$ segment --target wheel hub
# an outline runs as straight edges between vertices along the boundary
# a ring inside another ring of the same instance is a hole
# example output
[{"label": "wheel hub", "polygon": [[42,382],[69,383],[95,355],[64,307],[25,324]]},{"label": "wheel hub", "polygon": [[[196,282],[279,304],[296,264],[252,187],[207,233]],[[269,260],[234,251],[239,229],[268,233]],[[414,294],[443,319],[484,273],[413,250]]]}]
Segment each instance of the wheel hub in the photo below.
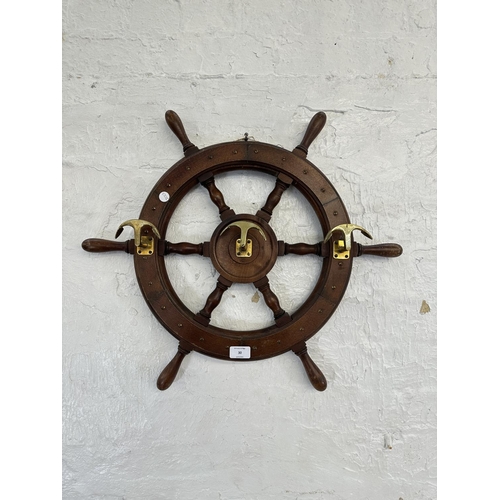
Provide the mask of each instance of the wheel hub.
[{"label": "wheel hub", "polygon": [[225,220],[216,228],[210,241],[210,257],[214,266],[221,276],[234,283],[253,283],[265,277],[275,264],[278,254],[278,243],[274,232],[268,223],[262,219],[249,214],[238,214]]}]

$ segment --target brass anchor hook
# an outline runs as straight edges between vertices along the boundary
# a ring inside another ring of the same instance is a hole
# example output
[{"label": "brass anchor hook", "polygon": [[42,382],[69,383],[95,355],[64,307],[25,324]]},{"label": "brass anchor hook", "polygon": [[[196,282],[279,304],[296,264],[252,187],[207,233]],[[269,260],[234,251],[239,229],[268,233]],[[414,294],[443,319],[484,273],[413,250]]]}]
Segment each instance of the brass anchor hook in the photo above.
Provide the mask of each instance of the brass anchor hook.
[{"label": "brass anchor hook", "polygon": [[366,229],[358,225],[352,224],[342,224],[335,227],[329,231],[325,237],[324,242],[325,243],[332,237],[333,233],[338,232],[342,233],[343,238],[334,241],[334,259],[347,259],[350,257],[351,245],[351,235],[353,231],[358,230],[365,236],[370,239],[373,239]]},{"label": "brass anchor hook", "polygon": [[144,226],[149,226],[157,237],[161,239],[160,233],[159,232],[155,225],[145,220],[137,219],[132,219],[124,222],[120,225],[115,235],[115,239],[119,237],[125,226],[131,226],[134,231],[134,244],[135,244],[137,253],[141,255],[150,255],[154,253],[154,241],[152,237],[141,235],[141,231]]},{"label": "brass anchor hook", "polygon": [[262,228],[258,225],[252,222],[241,220],[243,221],[237,221],[230,224],[220,233],[221,235],[230,227],[235,226],[240,228],[241,233],[240,238],[236,240],[236,255],[239,257],[251,257],[252,253],[252,240],[247,238],[248,231],[253,228],[258,230],[261,235],[266,242],[267,240],[266,236]]}]

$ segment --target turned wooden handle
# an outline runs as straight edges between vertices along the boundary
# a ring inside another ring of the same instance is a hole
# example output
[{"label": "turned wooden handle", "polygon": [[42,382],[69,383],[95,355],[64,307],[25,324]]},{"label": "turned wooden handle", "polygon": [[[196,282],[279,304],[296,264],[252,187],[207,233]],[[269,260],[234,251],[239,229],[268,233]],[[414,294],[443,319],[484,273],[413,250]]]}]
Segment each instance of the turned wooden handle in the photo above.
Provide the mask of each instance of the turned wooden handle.
[{"label": "turned wooden handle", "polygon": [[189,139],[186,133],[182,122],[180,118],[177,113],[169,109],[165,114],[165,119],[169,127],[179,140],[182,144],[184,153],[192,148],[198,149]]},{"label": "turned wooden handle", "polygon": [[309,147],[319,134],[323,128],[326,122],[326,114],[323,112],[317,112],[312,118],[307,128],[303,138],[300,144],[295,148],[301,151],[307,155]]},{"label": "turned wooden handle", "polygon": [[186,242],[182,242],[176,243],[165,242],[165,246],[164,253],[166,255],[172,253],[184,255],[195,254],[203,255],[203,249],[204,243],[196,244]]},{"label": "turned wooden handle", "polygon": [[220,216],[223,220],[231,215],[234,215],[234,211],[230,209],[230,207],[226,205],[223,194],[216,186],[213,174],[210,172],[208,176],[202,176],[199,180],[202,185],[208,190],[211,200],[218,208]]},{"label": "turned wooden handle", "polygon": [[[197,316],[200,315],[209,321],[211,317],[211,314],[216,307],[220,304],[222,297],[225,291],[231,286],[231,282],[229,282],[225,279],[219,275],[219,278],[216,287],[207,298],[206,303],[203,309],[199,312]],[[208,324],[207,321],[203,323]]]},{"label": "turned wooden handle", "polygon": [[364,245],[358,244],[358,249],[357,256],[368,255],[373,255],[383,257],[396,257],[400,256],[403,252],[403,248],[399,244],[391,243],[382,243],[384,244],[370,245]]},{"label": "turned wooden handle", "polygon": [[305,369],[307,375],[311,383],[316,390],[320,391],[324,391],[327,387],[327,383],[326,379],[324,375],[318,367],[310,357],[307,351],[307,348],[304,343],[301,348],[294,350],[295,354],[299,357],[302,362]]},{"label": "turned wooden handle", "polygon": [[179,346],[178,351],[174,357],[164,369],[161,373],[157,381],[157,388],[162,391],[168,389],[171,385],[175,379],[184,358],[190,351]]},{"label": "turned wooden handle", "polygon": [[314,244],[298,243],[292,244],[284,243],[284,255],[292,254],[301,255],[305,255],[312,254],[321,255],[321,243]]},{"label": "turned wooden handle", "polygon": [[133,244],[134,240],[124,241],[115,241],[96,238],[90,238],[82,242],[82,247],[85,251],[89,252],[98,253],[116,251],[123,251],[127,253],[133,253]]}]

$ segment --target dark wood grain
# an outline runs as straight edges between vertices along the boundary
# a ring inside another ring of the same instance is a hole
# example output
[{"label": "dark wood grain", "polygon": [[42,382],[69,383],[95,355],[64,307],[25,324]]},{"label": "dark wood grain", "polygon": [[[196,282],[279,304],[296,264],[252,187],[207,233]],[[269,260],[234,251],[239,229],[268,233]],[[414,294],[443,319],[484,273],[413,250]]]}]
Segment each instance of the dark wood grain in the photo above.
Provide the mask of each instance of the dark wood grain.
[{"label": "dark wood grain", "polygon": [[271,218],[274,209],[280,201],[283,193],[292,184],[292,179],[284,174],[280,174],[276,179],[276,183],[274,188],[269,195],[263,207],[257,212],[257,216],[262,218],[268,222]]},{"label": "dark wood grain", "polygon": [[216,287],[211,294],[207,297],[206,303],[204,307],[196,316],[197,320],[203,324],[208,325],[213,311],[220,303],[224,293],[232,284],[223,278],[219,277]]},{"label": "dark wood grain", "polygon": [[95,238],[90,238],[82,241],[82,247],[85,251],[93,253],[98,253],[118,251],[122,251],[130,254],[134,252],[135,245],[133,239],[126,241],[115,241],[103,239]]},{"label": "dark wood grain", "polygon": [[173,254],[187,255],[192,254],[196,254],[203,255],[204,243],[194,244],[195,243],[181,242],[177,243],[165,242],[164,249],[164,255]]},{"label": "dark wood grain", "polygon": [[157,388],[162,391],[163,391],[169,388],[175,379],[178,373],[180,367],[185,356],[192,351],[180,346],[179,344],[178,351],[174,357],[168,364],[161,373],[157,380]]},{"label": "dark wood grain", "polygon": [[392,258],[400,256],[403,252],[403,248],[399,244],[391,243],[387,243],[372,245],[362,245],[357,242],[354,246],[355,253],[354,256],[357,257],[364,255],[371,255],[383,257],[387,257]]},{"label": "dark wood grain", "polygon": [[184,154],[188,156],[199,150],[189,139],[186,133],[182,122],[180,118],[176,112],[169,109],[165,114],[165,119],[169,127],[179,140],[183,147]]},{"label": "dark wood grain", "polygon": [[282,242],[282,249],[283,253],[278,255],[286,255],[290,254],[301,255],[310,255],[308,254],[322,255],[322,243],[312,244],[300,243],[290,244],[283,242],[279,241],[278,244],[280,245]]},{"label": "dark wood grain", "polygon": [[287,323],[287,322],[291,321],[291,317],[281,308],[279,300],[276,294],[271,290],[268,277],[265,277],[254,283],[254,285],[262,294],[264,298],[265,303],[272,311],[277,325],[280,326]]},{"label": "dark wood grain", "polygon": [[312,118],[307,128],[303,138],[300,144],[295,148],[293,152],[298,155],[303,157],[307,156],[309,147],[319,134],[323,128],[326,123],[326,114],[323,112],[317,112]]},{"label": "dark wood grain", "polygon": [[320,391],[324,391],[327,387],[327,381],[323,373],[310,357],[307,351],[307,347],[304,341],[297,346],[292,349],[302,362],[305,369],[307,375],[311,383],[316,390]]},{"label": "dark wood grain", "polygon": [[223,220],[235,214],[225,202],[224,197],[221,191],[216,187],[214,176],[209,176],[208,178],[204,178],[199,182],[208,190],[211,201],[216,205],[219,211],[219,214],[222,220]]}]

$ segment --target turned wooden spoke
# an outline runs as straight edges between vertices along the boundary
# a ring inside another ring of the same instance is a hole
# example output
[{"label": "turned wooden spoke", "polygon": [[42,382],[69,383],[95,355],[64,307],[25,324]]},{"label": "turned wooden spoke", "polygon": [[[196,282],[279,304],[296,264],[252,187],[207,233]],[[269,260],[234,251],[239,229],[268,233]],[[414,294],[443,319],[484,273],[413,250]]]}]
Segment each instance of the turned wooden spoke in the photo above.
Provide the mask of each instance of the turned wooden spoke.
[{"label": "turned wooden spoke", "polygon": [[274,209],[280,201],[283,193],[292,183],[292,179],[284,174],[280,173],[277,177],[275,187],[269,195],[263,207],[257,212],[256,216],[263,218],[267,223],[271,219],[272,213]]},{"label": "turned wooden spoke", "polygon": [[173,243],[166,241],[164,243],[164,255],[173,254],[179,254],[183,255],[196,254],[204,256],[209,256],[209,242],[201,243],[197,244],[185,242]]},{"label": "turned wooden spoke", "polygon": [[157,380],[157,388],[163,391],[170,387],[176,377],[184,357],[190,353],[192,349],[190,348],[189,344],[185,343],[184,346],[181,342],[178,347],[178,351],[172,360],[168,364],[161,373]]},{"label": "turned wooden spoke", "polygon": [[235,214],[233,210],[228,206],[226,204],[222,193],[215,184],[215,180],[213,174],[209,172],[197,180],[208,190],[210,198],[217,207],[219,211],[220,218],[223,220]]},{"label": "turned wooden spoke", "polygon": [[372,245],[362,245],[358,243],[354,243],[354,247],[353,248],[355,257],[359,257],[363,255],[373,255],[383,257],[388,257],[392,258],[397,257],[401,255],[403,251],[402,247],[398,244],[392,243],[387,243]]},{"label": "turned wooden spoke", "polygon": [[195,316],[196,320],[206,326],[209,324],[213,310],[220,304],[222,297],[224,293],[233,283],[219,275],[218,281],[216,287],[213,291],[208,297],[205,305],[203,309]]},{"label": "turned wooden spoke", "polygon": [[319,134],[323,128],[326,123],[326,114],[323,112],[317,112],[312,118],[307,128],[303,138],[301,142],[292,152],[297,155],[304,158],[307,156],[309,147]]},{"label": "turned wooden spoke", "polygon": [[85,251],[95,253],[99,253],[117,251],[122,251],[131,254],[135,253],[135,247],[134,238],[127,241],[116,241],[108,240],[97,238],[90,238],[82,242],[82,247]]},{"label": "turned wooden spoke", "polygon": [[199,148],[194,145],[189,139],[186,133],[182,122],[179,116],[173,110],[168,110],[165,114],[165,119],[169,127],[176,136],[182,145],[185,156],[189,156],[199,151]]},{"label": "turned wooden spoke", "polygon": [[314,244],[300,243],[290,244],[280,240],[278,243],[278,256],[289,255],[287,254],[303,255],[307,255],[311,254],[316,255],[323,257],[327,257],[328,246],[321,242]]},{"label": "turned wooden spoke", "polygon": [[311,383],[316,390],[320,391],[324,391],[327,387],[327,382],[325,376],[319,368],[313,361],[310,357],[307,351],[307,347],[305,342],[301,342],[292,348],[295,354],[299,357],[302,362],[305,369],[307,375]]},{"label": "turned wooden spoke", "polygon": [[278,297],[272,291],[269,284],[269,280],[267,276],[258,281],[254,282],[254,286],[261,292],[267,305],[273,312],[276,324],[279,326],[283,325],[291,321],[290,315],[283,310],[280,305]]}]

